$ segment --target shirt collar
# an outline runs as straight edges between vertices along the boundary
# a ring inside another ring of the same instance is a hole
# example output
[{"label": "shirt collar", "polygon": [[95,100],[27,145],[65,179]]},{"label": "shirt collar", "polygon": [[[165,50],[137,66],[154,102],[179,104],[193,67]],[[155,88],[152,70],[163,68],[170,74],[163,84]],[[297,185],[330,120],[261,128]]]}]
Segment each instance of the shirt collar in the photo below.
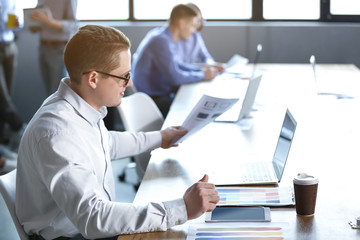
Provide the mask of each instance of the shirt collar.
[{"label": "shirt collar", "polygon": [[95,109],[90,105],[74,91],[71,88],[68,84],[70,80],[69,78],[63,78],[58,89],[57,93],[60,98],[62,98],[70,104],[79,114],[80,115],[89,122],[94,125],[98,125],[96,124],[107,115],[107,110],[105,106],[101,107],[98,111]]}]

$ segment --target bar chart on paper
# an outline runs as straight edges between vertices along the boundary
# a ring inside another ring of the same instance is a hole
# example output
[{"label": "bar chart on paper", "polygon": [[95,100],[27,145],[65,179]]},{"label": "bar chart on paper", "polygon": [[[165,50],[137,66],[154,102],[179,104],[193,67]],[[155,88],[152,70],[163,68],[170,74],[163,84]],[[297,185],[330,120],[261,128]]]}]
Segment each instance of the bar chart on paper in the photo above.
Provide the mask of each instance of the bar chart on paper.
[{"label": "bar chart on paper", "polygon": [[289,239],[289,227],[288,223],[253,223],[248,222],[244,223],[205,223],[191,224],[189,227],[188,234],[186,240],[217,240],[221,239],[228,240],[284,240]]},{"label": "bar chart on paper", "polygon": [[216,187],[219,194],[220,198],[219,206],[229,206],[233,205],[240,206],[285,206],[294,205],[293,191],[291,187]]}]

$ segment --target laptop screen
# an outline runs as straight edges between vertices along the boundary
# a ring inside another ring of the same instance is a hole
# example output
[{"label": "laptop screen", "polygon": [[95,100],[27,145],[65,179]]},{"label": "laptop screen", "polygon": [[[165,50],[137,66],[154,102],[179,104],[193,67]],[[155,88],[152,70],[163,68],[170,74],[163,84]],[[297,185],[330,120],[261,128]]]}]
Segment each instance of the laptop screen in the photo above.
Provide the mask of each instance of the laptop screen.
[{"label": "laptop screen", "polygon": [[287,108],[286,112],[282,127],[281,128],[280,134],[273,158],[272,164],[279,182],[280,182],[285,166],[286,162],[294,135],[297,124],[296,120],[294,118],[288,109]]}]

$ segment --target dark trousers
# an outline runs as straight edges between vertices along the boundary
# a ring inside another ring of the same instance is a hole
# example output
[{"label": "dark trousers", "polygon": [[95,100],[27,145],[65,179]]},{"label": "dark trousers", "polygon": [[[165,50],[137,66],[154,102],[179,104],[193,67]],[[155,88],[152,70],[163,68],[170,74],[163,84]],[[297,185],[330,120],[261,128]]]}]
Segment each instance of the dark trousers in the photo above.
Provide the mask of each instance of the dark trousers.
[{"label": "dark trousers", "polygon": [[21,128],[23,123],[21,118],[17,111],[15,106],[11,98],[11,92],[14,79],[14,76],[17,65],[18,49],[14,42],[6,43],[0,43],[0,138],[2,138],[3,123],[8,123],[13,131],[17,131]]}]

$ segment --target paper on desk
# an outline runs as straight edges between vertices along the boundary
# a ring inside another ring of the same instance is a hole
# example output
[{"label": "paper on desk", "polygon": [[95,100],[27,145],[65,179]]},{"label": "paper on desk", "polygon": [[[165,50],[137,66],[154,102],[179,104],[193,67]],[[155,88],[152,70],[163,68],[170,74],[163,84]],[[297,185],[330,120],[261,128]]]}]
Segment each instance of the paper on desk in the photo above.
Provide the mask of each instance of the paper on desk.
[{"label": "paper on desk", "polygon": [[290,187],[216,187],[220,197],[220,202],[219,200],[218,206],[274,206],[272,207],[281,206],[291,206],[295,204],[294,199],[293,189],[289,186]]},{"label": "paper on desk", "polygon": [[205,239],[209,240],[222,239],[236,240],[241,239],[261,239],[282,240],[291,239],[290,234],[290,228],[289,223],[285,222],[269,222],[265,223],[261,222],[242,222],[240,223],[193,223],[189,225],[187,236],[186,240],[198,240]]},{"label": "paper on desk", "polygon": [[249,61],[248,59],[237,54],[233,55],[231,59],[227,62],[225,68],[227,69],[235,67],[241,67],[247,64]]},{"label": "paper on desk", "polygon": [[241,56],[237,54],[236,54],[226,63],[225,68],[223,73],[225,74],[229,74],[234,75],[238,77],[244,78],[248,78],[251,76],[252,72],[250,69],[246,69],[245,66],[249,61],[248,59]]},{"label": "paper on desk", "polygon": [[177,144],[185,140],[211,122],[235,104],[239,99],[237,98],[230,98],[232,99],[214,97],[210,96],[204,94],[192,110],[181,126],[182,129],[187,129],[188,133],[180,139],[176,140],[174,144]]}]

